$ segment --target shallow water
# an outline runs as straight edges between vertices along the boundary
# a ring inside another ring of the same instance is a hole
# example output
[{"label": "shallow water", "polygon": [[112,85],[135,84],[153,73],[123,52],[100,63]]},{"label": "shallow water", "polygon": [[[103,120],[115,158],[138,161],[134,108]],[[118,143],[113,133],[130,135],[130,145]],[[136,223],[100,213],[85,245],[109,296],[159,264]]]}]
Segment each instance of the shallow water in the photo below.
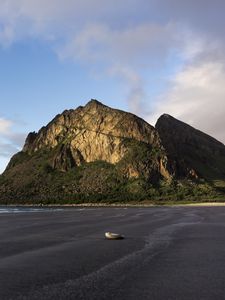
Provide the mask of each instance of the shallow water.
[{"label": "shallow water", "polygon": [[60,208],[51,208],[33,207],[10,207],[5,206],[1,207],[0,208],[0,214],[17,213],[19,213],[42,212],[60,211],[64,209]]}]

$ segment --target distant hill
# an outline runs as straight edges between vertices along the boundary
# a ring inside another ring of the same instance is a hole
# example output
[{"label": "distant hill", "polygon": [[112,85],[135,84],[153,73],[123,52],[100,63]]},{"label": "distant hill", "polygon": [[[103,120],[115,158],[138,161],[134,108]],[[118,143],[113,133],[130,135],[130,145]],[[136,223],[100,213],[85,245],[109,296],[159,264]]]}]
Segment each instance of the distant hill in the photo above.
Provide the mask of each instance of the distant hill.
[{"label": "distant hill", "polygon": [[146,200],[158,201],[223,197],[225,177],[225,146],[211,137],[168,115],[164,115],[159,118],[155,128],[140,118],[130,113],[108,107],[96,100],[92,100],[83,107],[81,106],[74,110],[67,110],[57,116],[46,126],[41,128],[38,133],[33,132],[28,135],[22,151],[13,156],[0,179],[0,203],[30,203],[34,204],[47,203],[115,202],[140,201]]},{"label": "distant hill", "polygon": [[225,180],[225,146],[220,142],[208,135],[176,119],[169,115],[165,114],[158,119],[156,126],[156,130],[158,131],[162,144],[170,158],[175,162],[176,170],[176,177],[188,177],[188,176],[210,180]]}]

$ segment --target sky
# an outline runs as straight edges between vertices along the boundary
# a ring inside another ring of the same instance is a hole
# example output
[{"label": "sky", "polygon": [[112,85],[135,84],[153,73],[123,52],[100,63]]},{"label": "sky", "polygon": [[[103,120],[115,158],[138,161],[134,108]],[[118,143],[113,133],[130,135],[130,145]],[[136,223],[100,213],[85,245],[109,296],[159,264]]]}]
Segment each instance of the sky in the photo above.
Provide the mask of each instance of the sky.
[{"label": "sky", "polygon": [[83,105],[91,99],[97,99],[107,105],[137,114],[153,125],[161,114],[167,113],[211,135],[225,143],[225,22],[224,14],[225,8],[225,0],[113,0],[0,0],[0,174],[4,170],[12,155],[20,151],[29,132],[38,130],[49,122],[57,114],[64,110]]}]

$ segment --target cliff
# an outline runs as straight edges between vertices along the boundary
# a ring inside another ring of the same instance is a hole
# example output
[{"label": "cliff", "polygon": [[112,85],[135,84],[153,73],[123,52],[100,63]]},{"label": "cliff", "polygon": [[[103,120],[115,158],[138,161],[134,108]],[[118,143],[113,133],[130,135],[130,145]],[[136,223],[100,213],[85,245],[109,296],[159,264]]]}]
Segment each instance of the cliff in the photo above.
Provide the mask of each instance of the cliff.
[{"label": "cliff", "polygon": [[160,136],[163,145],[169,157],[175,162],[176,168],[176,177],[188,177],[203,178],[209,180],[221,180],[225,179],[225,147],[223,144],[212,137],[198,130],[183,122],[176,119],[169,115],[165,114],[158,119],[156,125],[156,129]]}]

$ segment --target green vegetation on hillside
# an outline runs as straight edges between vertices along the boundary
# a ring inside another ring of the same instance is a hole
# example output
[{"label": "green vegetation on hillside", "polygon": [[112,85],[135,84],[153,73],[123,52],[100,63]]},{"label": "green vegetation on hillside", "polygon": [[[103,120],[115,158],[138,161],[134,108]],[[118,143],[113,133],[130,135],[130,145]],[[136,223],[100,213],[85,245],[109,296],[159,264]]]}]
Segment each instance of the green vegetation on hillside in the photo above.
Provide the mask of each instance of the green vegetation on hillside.
[{"label": "green vegetation on hillside", "polygon": [[[140,162],[147,165],[152,160],[147,161],[146,157],[156,151],[141,143],[144,155],[138,156],[140,150],[136,144],[119,164],[115,165],[102,161],[97,161],[89,163],[85,163],[78,167],[72,168],[66,172],[60,171],[51,167],[51,155],[49,151],[39,151],[32,157],[22,153],[17,154],[11,161],[11,167],[0,178],[0,191],[4,196],[0,203],[9,204],[48,204],[95,203],[119,203],[136,202],[141,203],[147,201],[153,203],[163,204],[165,200],[176,202],[188,200],[195,201],[211,199],[215,199],[222,196],[221,191],[213,188],[212,184],[202,181],[194,183],[189,180],[175,181],[167,182],[161,179],[159,182],[152,183],[144,176],[136,178],[129,178],[121,172],[121,168],[132,162],[134,166],[138,169]],[[23,175],[18,176],[18,173]]]}]

